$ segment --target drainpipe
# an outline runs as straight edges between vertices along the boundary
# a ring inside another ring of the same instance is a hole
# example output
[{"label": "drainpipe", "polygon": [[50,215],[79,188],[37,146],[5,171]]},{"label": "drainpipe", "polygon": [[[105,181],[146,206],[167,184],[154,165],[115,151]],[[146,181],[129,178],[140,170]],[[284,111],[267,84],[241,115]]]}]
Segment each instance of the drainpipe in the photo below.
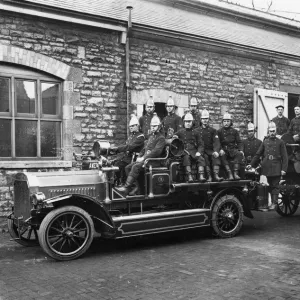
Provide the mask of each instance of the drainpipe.
[{"label": "drainpipe", "polygon": [[[125,8],[128,9],[128,21],[127,34],[125,51],[126,61],[126,89],[127,109],[127,125],[129,124],[129,110],[130,90],[130,71],[129,67],[130,61],[130,38],[132,26],[131,19],[131,11],[133,8],[134,7],[129,5]],[[129,130],[128,125],[127,128],[127,138],[129,135]]]}]

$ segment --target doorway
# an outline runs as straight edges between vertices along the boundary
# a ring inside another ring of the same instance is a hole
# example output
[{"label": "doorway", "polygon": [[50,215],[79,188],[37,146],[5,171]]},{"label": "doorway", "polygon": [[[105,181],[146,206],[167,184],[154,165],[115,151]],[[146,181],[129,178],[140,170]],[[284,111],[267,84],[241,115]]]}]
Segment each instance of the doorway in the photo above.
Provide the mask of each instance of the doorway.
[{"label": "doorway", "polygon": [[292,120],[295,117],[294,108],[298,103],[300,96],[299,94],[290,94],[289,92],[288,97],[288,119]]}]

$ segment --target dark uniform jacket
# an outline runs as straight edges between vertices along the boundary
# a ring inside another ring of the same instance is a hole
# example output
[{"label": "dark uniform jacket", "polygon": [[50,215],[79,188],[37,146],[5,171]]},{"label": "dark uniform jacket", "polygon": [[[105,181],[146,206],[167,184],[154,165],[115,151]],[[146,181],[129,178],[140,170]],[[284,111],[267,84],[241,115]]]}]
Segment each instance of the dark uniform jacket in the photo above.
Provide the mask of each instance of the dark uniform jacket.
[{"label": "dark uniform jacket", "polygon": [[120,159],[123,161],[129,163],[131,163],[132,159],[132,156],[134,152],[139,152],[143,149],[144,145],[145,137],[143,136],[145,135],[140,132],[132,132],[126,142],[126,144],[118,146],[116,152],[119,153],[123,153],[124,151],[124,156]]},{"label": "dark uniform jacket", "polygon": [[183,141],[184,145],[185,148],[192,157],[195,157],[196,152],[199,152],[202,156],[204,153],[204,143],[198,130],[196,130],[193,128],[189,129],[183,128],[174,134],[177,135],[179,139]]},{"label": "dark uniform jacket", "polygon": [[236,149],[242,151],[243,149],[243,145],[238,131],[230,126],[231,127],[226,128],[224,127],[220,128],[217,132],[220,140],[221,146],[222,149],[226,151],[229,150]]},{"label": "dark uniform jacket", "polygon": [[148,135],[150,130],[150,123],[152,119],[153,115],[153,113],[150,114],[146,113],[146,114],[140,117],[139,120],[139,125],[140,123],[141,130],[144,135],[146,139],[148,139]]},{"label": "dark uniform jacket", "polygon": [[285,145],[281,139],[267,137],[262,143],[251,162],[251,166],[256,167],[259,161],[261,156],[263,157],[262,164],[261,162],[262,168],[262,174],[268,177],[277,176],[281,176],[281,170],[287,172],[288,162],[288,157]]},{"label": "dark uniform jacket", "polygon": [[247,163],[250,163],[262,143],[262,141],[254,137],[252,138],[248,138],[242,141],[243,143],[243,150],[245,158],[247,161]]},{"label": "dark uniform jacket", "polygon": [[289,130],[288,128],[288,133],[292,135],[299,135],[300,137],[300,117],[296,117],[292,119],[290,123]]},{"label": "dark uniform jacket", "polygon": [[183,123],[181,117],[180,117],[174,113],[167,115],[163,120],[162,122],[164,131],[166,135],[168,133],[168,129],[171,128],[176,132],[183,127]]},{"label": "dark uniform jacket", "polygon": [[290,120],[287,118],[283,116],[280,119],[277,115],[276,117],[271,120],[276,124],[277,131],[276,129],[278,135],[282,135],[287,132],[290,124]]},{"label": "dark uniform jacket", "polygon": [[217,152],[219,153],[221,147],[220,142],[219,136],[218,135],[217,130],[209,126],[208,126],[205,128],[201,126],[195,130],[199,131],[202,141],[203,139],[204,145],[204,152],[209,155],[212,155],[213,152]]},{"label": "dark uniform jacket", "polygon": [[141,152],[139,156],[142,157],[144,157],[145,160],[149,158],[156,158],[161,156],[165,147],[166,143],[164,135],[164,133],[160,132],[156,132],[149,135],[148,140],[145,146]]},{"label": "dark uniform jacket", "polygon": [[201,116],[199,112],[197,111],[192,111],[191,113],[194,119],[194,127],[197,128],[200,126],[201,122]]}]

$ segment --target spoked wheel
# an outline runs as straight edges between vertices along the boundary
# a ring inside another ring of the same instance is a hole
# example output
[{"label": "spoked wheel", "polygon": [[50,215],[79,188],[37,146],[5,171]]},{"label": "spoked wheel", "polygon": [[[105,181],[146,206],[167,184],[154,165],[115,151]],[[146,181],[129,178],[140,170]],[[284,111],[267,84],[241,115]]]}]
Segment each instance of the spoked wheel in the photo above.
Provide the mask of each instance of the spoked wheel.
[{"label": "spoked wheel", "polygon": [[278,199],[278,205],[276,205],[276,212],[280,215],[286,217],[293,215],[297,210],[299,205],[299,198],[296,198],[296,195],[293,193],[287,193],[289,194],[284,194],[281,196],[283,197]]},{"label": "spoked wheel", "polygon": [[215,203],[213,207],[212,214],[212,226],[215,233],[219,236],[225,238],[233,237],[239,232],[242,226],[243,222],[243,209],[241,204],[237,197],[233,195],[224,195],[218,199]]},{"label": "spoked wheel", "polygon": [[54,210],[47,214],[41,224],[39,232],[39,238],[40,244],[45,252],[54,259],[61,260],[69,260],[77,258],[87,251],[92,241],[94,234],[94,227],[93,222],[89,214],[81,208],[73,206],[66,206]]},{"label": "spoked wheel", "polygon": [[15,241],[20,244],[26,247],[30,247],[39,245],[38,236],[37,230],[34,228],[21,222],[20,223],[20,228],[15,224],[13,219],[13,215],[11,215],[7,220],[7,222],[8,230],[12,238]]}]

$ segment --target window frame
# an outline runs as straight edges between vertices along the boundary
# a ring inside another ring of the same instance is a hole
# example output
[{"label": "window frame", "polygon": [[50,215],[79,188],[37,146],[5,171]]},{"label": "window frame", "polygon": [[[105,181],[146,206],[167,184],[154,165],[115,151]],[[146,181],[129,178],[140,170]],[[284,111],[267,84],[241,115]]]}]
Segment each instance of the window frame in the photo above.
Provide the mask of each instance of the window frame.
[{"label": "window frame", "polygon": [[[26,161],[55,161],[63,159],[63,155],[58,154],[56,157],[41,157],[41,122],[45,121],[59,123],[60,125],[60,147],[63,148],[63,118],[62,114],[63,98],[63,81],[53,76],[38,72],[22,66],[21,67],[17,66],[7,65],[1,65],[0,78],[9,78],[9,112],[0,112],[0,119],[6,119],[11,120],[11,156],[7,157],[0,157],[0,167],[5,161],[10,162],[17,161],[15,162]],[[15,135],[16,125],[16,120],[28,120],[37,122],[37,157],[16,157],[16,139]],[[21,113],[17,112],[16,84],[16,80],[34,81],[36,85],[35,88],[35,114]],[[42,83],[58,84],[58,89],[57,114],[53,115],[45,114],[42,113]]]}]

